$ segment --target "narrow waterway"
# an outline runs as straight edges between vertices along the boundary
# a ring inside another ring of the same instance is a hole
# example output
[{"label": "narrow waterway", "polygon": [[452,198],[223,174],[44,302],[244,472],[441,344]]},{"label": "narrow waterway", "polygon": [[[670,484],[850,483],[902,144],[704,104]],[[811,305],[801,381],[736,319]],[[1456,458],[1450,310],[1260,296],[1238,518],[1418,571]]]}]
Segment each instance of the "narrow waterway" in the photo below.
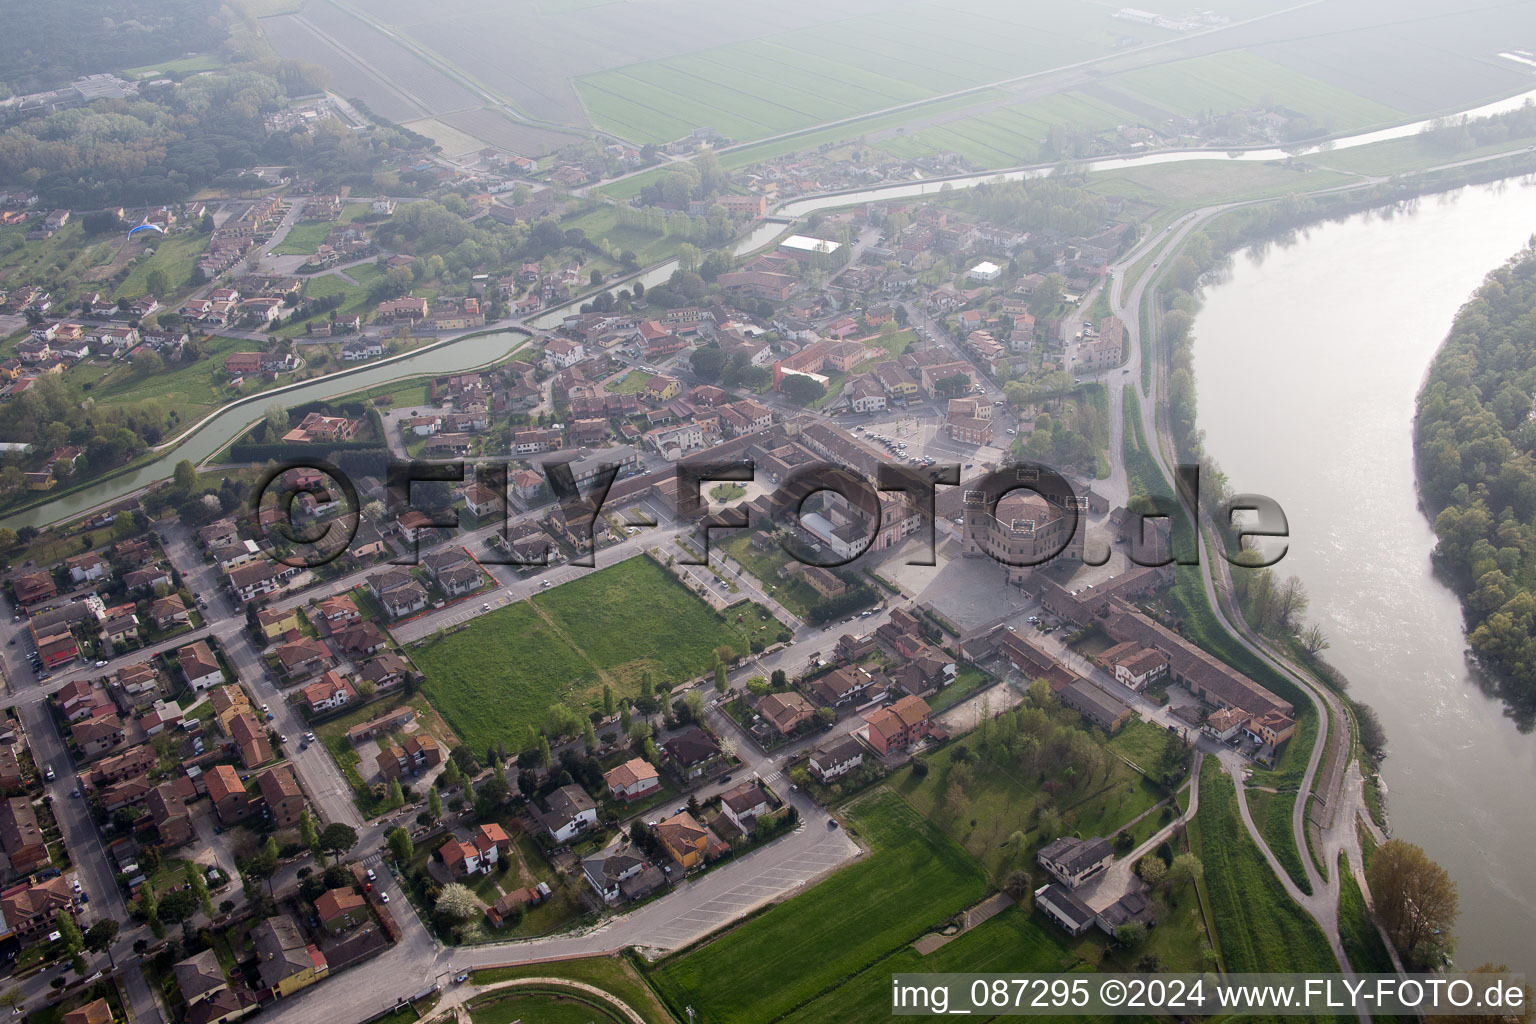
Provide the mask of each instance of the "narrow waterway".
[{"label": "narrow waterway", "polygon": [[1432,528],[1417,506],[1411,437],[1415,395],[1455,313],[1487,272],[1517,251],[1536,230],[1536,187],[1511,181],[1423,199],[1407,211],[1367,214],[1310,229],[1293,244],[1238,254],[1226,280],[1209,288],[1195,329],[1200,421],[1210,450],[1238,490],[1264,493],[1280,501],[1289,519],[1292,546],[1276,571],[1301,576],[1312,599],[1308,617],[1322,623],[1333,644],[1325,656],[1350,678],[1354,696],[1376,707],[1389,738],[1389,755],[1383,769],[1393,829],[1450,870],[1461,892],[1458,963],[1468,968],[1490,959],[1530,973],[1536,966],[1536,802],[1528,797],[1536,780],[1536,735],[1521,735],[1498,699],[1483,694],[1467,669],[1459,601],[1431,574]]}]

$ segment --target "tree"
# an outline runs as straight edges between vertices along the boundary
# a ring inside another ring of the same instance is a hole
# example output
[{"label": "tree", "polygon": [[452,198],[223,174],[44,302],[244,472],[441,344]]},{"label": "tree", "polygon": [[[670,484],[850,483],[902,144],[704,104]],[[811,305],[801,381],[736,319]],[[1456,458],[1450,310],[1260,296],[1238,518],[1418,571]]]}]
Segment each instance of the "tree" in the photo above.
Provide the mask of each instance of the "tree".
[{"label": "tree", "polygon": [[397,779],[392,779],[389,784],[387,801],[390,809],[398,809],[404,806],[406,801],[400,781]]},{"label": "tree", "polygon": [[482,912],[481,902],[471,889],[460,883],[452,883],[442,888],[434,905],[434,913],[451,922],[460,924],[476,919]]},{"label": "tree", "polygon": [[301,812],[299,820],[299,829],[301,841],[308,848],[318,857],[322,854],[319,845],[319,836],[312,817],[307,809]]},{"label": "tree", "polygon": [[322,849],[335,856],[338,863],[342,855],[354,848],[358,840],[358,833],[350,826],[340,822],[327,825],[321,832],[319,838]]},{"label": "tree", "polygon": [[612,687],[608,684],[604,684],[603,691],[603,700],[604,714],[605,718],[611,718],[615,710],[615,702]]},{"label": "tree", "polygon": [[201,872],[201,867],[196,862],[189,860],[184,862],[184,874],[189,888],[198,901],[205,914],[211,919],[214,911],[205,880]]},{"label": "tree", "polygon": [[267,440],[274,441],[280,439],[288,430],[290,426],[290,419],[288,410],[277,404],[269,405],[264,414],[264,420],[267,431]]},{"label": "tree", "polygon": [[1149,886],[1156,887],[1165,877],[1167,870],[1167,865],[1161,858],[1154,854],[1142,857],[1135,868],[1140,876]]},{"label": "tree", "polygon": [[152,886],[144,885],[141,890],[137,903],[137,912],[149,925],[156,938],[164,937],[164,928],[159,919],[158,904]]},{"label": "tree", "polygon": [[55,916],[55,928],[60,934],[60,944],[65,956],[76,956],[84,947],[84,938],[71,913],[65,910],[61,910]]},{"label": "tree", "polygon": [[1181,853],[1174,857],[1165,877],[1164,882],[1167,888],[1171,891],[1195,882],[1203,876],[1203,865],[1193,853]]},{"label": "tree", "polygon": [[588,753],[596,752],[599,745],[593,724],[590,719],[584,722],[582,735],[584,747]]},{"label": "tree", "polygon": [[1147,932],[1146,926],[1139,921],[1132,920],[1124,923],[1116,927],[1115,932],[1116,941],[1122,946],[1127,948],[1137,945],[1145,939]]},{"label": "tree", "polygon": [[171,286],[170,282],[163,268],[155,267],[146,274],[145,282],[148,294],[163,298],[169,293]]},{"label": "tree", "polygon": [[696,376],[707,382],[719,381],[724,373],[727,362],[727,355],[720,347],[712,345],[705,345],[695,350],[689,358],[690,366]]},{"label": "tree", "polygon": [[1458,913],[1458,895],[1456,885],[1444,868],[1430,859],[1420,847],[1400,839],[1392,839],[1380,846],[1373,855],[1367,876],[1378,916],[1405,960],[1416,966],[1428,966],[1432,947],[1444,944]]},{"label": "tree", "polygon": [[433,820],[441,818],[443,811],[441,796],[436,788],[431,788],[428,794],[428,809]]},{"label": "tree", "polygon": [[180,924],[188,921],[199,910],[199,902],[195,893],[186,887],[169,892],[160,900],[159,915],[161,920],[171,924]]},{"label": "tree", "polygon": [[111,966],[115,971],[115,957],[112,952],[112,946],[120,930],[120,922],[110,918],[102,918],[91,925],[83,935],[85,947],[94,953],[108,953]]},{"label": "tree", "polygon": [[723,663],[717,660],[714,670],[714,687],[717,693],[722,694],[726,693],[729,688],[729,682],[726,669]]},{"label": "tree", "polygon": [[798,374],[788,374],[783,378],[780,389],[788,400],[803,407],[811,405],[826,394],[826,387],[813,378]]},{"label": "tree", "polygon": [[1314,656],[1329,648],[1331,644],[1319,623],[1313,623],[1304,629],[1299,636],[1300,641],[1307,652]]},{"label": "tree", "polygon": [[820,707],[814,712],[813,719],[816,726],[824,728],[835,723],[836,719],[836,714],[835,710],[829,707]]},{"label": "tree", "polygon": [[552,754],[548,736],[542,735],[539,738],[537,754],[537,766],[541,769],[547,770],[550,766],[552,762]]},{"label": "tree", "polygon": [[410,862],[414,852],[413,842],[408,831],[404,827],[396,826],[386,834],[386,843],[391,856],[397,866],[403,867]]},{"label": "tree", "polygon": [[462,780],[462,774],[457,763],[451,759],[444,765],[444,769],[439,778],[443,788],[453,788],[458,786]]},{"label": "tree", "polygon": [[1026,870],[1018,869],[1010,872],[1006,878],[1003,886],[1004,890],[1016,903],[1025,904],[1033,891],[1031,875]]}]

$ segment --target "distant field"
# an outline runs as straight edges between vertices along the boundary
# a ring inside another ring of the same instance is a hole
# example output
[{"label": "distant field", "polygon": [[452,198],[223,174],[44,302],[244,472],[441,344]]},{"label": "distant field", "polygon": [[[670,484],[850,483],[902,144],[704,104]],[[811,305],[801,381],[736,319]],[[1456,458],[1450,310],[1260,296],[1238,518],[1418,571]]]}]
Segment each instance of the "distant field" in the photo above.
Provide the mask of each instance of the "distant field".
[{"label": "distant field", "polygon": [[[582,76],[575,83],[593,123],[638,141],[667,141],[698,127],[709,127],[742,142],[980,85],[1108,53],[1118,28],[1107,12],[1095,8],[1050,6],[1038,0],[1006,4],[993,0],[969,0],[939,19],[924,5],[907,5],[758,39]],[[1141,34],[1158,41],[1169,36],[1160,29],[1142,28]]]},{"label": "distant field", "polygon": [[540,594],[536,598],[480,615],[460,629],[433,637],[411,652],[426,677],[424,689],[447,721],[474,750],[512,738],[521,727],[541,725],[548,710],[557,703],[583,711],[599,705],[603,684],[612,685],[617,696],[634,696],[647,673],[655,683],[676,683],[710,670],[720,644],[744,652],[755,612],[750,605],[735,606],[730,622],[722,618],[647,557],[639,556]]},{"label": "distant field", "polygon": [[[150,78],[173,74],[187,74],[218,69],[225,65],[224,58],[215,54],[202,54],[131,69],[124,70],[121,74],[129,78]],[[297,6],[290,0],[286,1],[292,6]]]},{"label": "distant field", "polygon": [[[776,1019],[838,985],[985,896],[985,876],[964,851],[891,791],[883,790],[848,809],[848,827],[873,849],[869,856],[841,870],[812,889],[773,908],[693,952],[663,963],[652,979],[674,1006],[693,1005],[709,1020],[721,1024],[755,1024]],[[874,1005],[883,1019],[889,1017],[889,1001],[862,1003],[837,999],[835,1010],[844,1015]],[[882,971],[879,986],[890,985]]]},{"label": "distant field", "polygon": [[1109,79],[1109,87],[1187,117],[1275,105],[1306,115],[1328,131],[1340,131],[1404,120],[1403,112],[1250,52],[1229,51],[1129,72]]},{"label": "distant field", "polygon": [[156,236],[153,242],[145,245],[145,249],[154,249],[153,255],[136,263],[123,283],[114,293],[114,297],[138,298],[148,291],[146,280],[150,271],[158,268],[164,271],[173,292],[178,292],[186,286],[201,254],[208,244],[209,236],[199,231],[181,231],[165,236]]}]

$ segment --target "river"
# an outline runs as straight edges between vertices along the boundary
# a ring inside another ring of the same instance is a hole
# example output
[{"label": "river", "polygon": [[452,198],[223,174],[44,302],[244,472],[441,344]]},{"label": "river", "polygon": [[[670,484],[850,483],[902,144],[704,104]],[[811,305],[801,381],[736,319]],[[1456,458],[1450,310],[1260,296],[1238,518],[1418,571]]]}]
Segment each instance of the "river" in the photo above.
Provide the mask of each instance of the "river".
[{"label": "river", "polygon": [[1390,751],[1382,770],[1394,834],[1418,844],[1450,871],[1461,891],[1457,962],[1468,968],[1488,960],[1536,971],[1536,803],[1528,797],[1536,777],[1536,736],[1520,735],[1498,699],[1483,694],[1468,670],[1458,599],[1430,572],[1434,533],[1417,505],[1411,436],[1416,391],[1457,310],[1488,271],[1516,253],[1536,229],[1536,188],[1511,181],[1422,199],[1407,212],[1364,214],[1313,228],[1289,246],[1236,255],[1229,277],[1209,288],[1195,328],[1200,421],[1210,452],[1230,477],[1234,490],[1263,492],[1279,501],[1289,517],[1291,549],[1276,571],[1301,576],[1312,599],[1308,618],[1321,622],[1333,644],[1325,656],[1350,678],[1352,694],[1378,710]]}]

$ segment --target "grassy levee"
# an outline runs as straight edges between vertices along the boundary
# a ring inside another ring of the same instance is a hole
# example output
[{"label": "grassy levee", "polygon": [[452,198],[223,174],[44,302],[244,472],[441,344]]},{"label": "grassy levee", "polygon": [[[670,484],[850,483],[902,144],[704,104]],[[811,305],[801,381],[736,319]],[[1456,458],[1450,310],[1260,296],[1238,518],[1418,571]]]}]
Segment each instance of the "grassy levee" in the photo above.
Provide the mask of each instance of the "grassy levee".
[{"label": "grassy levee", "polygon": [[1338,913],[1341,942],[1352,966],[1361,973],[1394,973],[1395,969],[1388,950],[1375,925],[1362,893],[1350,870],[1346,856],[1341,851],[1338,861],[1340,888]]},{"label": "grassy levee", "polygon": [[1191,845],[1203,865],[1225,966],[1232,973],[1292,971],[1336,972],[1337,966],[1325,935],[1313,919],[1292,901],[1240,821],[1233,784],[1215,758],[1205,761],[1201,776],[1200,807],[1195,819],[1199,827],[1191,832]]},{"label": "grassy levee", "polygon": [[1266,843],[1285,868],[1290,878],[1301,890],[1310,894],[1312,889],[1294,840],[1292,824],[1296,796],[1294,792],[1270,792],[1266,790],[1249,788],[1245,795],[1252,816],[1264,837]]},{"label": "grassy levee", "polygon": [[[803,894],[778,905],[712,941],[664,960],[652,975],[654,983],[675,1014],[691,1004],[720,1024],[768,1024],[804,1007],[986,895],[986,876],[977,863],[958,845],[888,789],[851,804],[846,813],[850,830],[871,848],[870,854]],[[840,1012],[852,1012],[850,1002],[837,1000]],[[889,1015],[888,1003],[881,1001],[882,1014]]]},{"label": "grassy levee", "polygon": [[535,977],[556,978],[589,984],[608,992],[634,1009],[650,1024],[674,1024],[675,1020],[635,966],[627,958],[620,956],[600,956],[556,962],[538,963],[476,970],[471,977],[475,985],[489,985],[517,979]]}]

